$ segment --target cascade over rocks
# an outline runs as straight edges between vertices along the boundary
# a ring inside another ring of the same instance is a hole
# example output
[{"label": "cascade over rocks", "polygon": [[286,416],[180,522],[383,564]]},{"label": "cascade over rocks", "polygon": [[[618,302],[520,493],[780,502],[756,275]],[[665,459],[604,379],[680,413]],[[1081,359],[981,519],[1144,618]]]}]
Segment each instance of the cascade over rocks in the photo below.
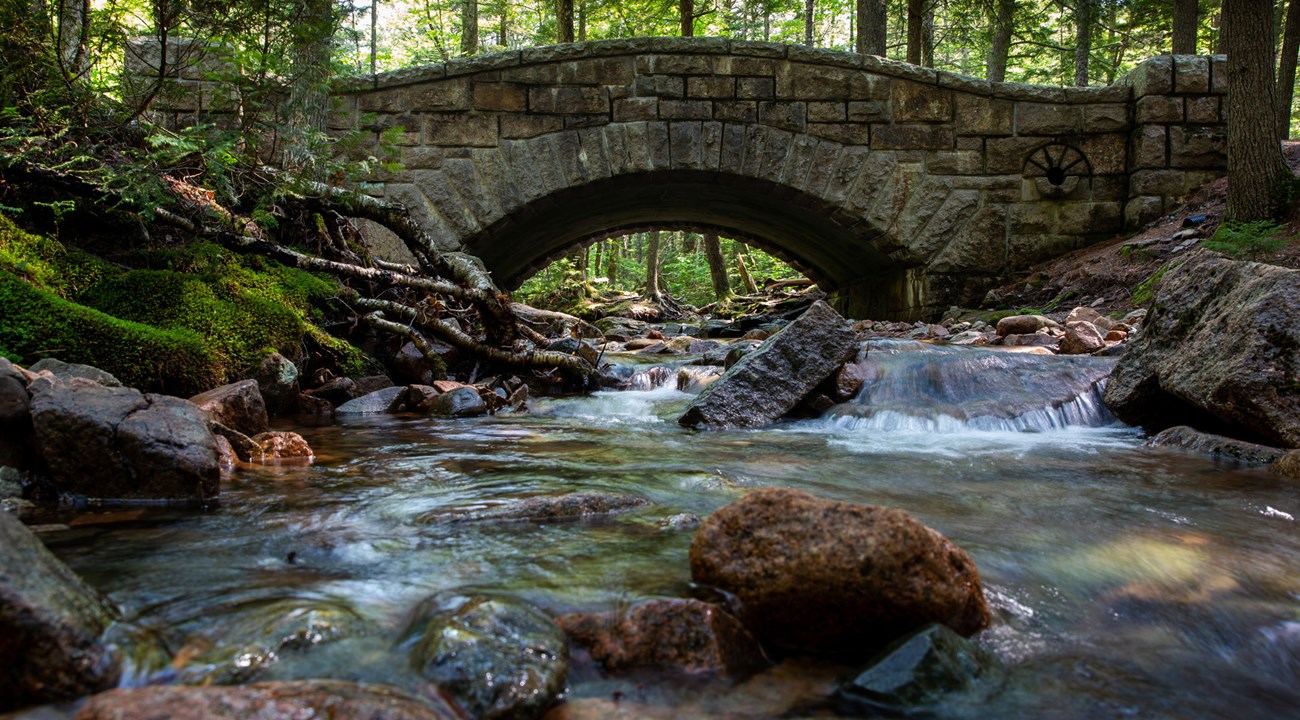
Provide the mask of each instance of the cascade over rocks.
[{"label": "cascade over rocks", "polygon": [[463,720],[463,715],[444,701],[434,697],[413,697],[393,687],[329,680],[303,680],[259,683],[245,686],[188,687],[184,686],[128,688],[112,690],[92,697],[78,711],[74,720],[248,720],[301,720],[305,718],[327,718],[337,720]]},{"label": "cascade over rocks", "polygon": [[28,705],[72,699],[116,686],[121,672],[119,656],[99,641],[102,633],[116,618],[115,609],[46,549],[39,539],[10,514],[0,511],[0,713]]},{"label": "cascade over rocks", "polygon": [[66,382],[33,382],[32,419],[38,446],[49,467],[53,483],[59,491],[95,498],[200,501],[215,500],[220,489],[217,445],[204,412],[186,400],[165,395],[145,394],[130,388],[106,387],[78,377]]},{"label": "cascade over rocks", "polygon": [[721,378],[697,396],[679,420],[680,424],[691,427],[727,428],[736,427],[759,427],[775,421],[790,411],[819,384],[839,368],[859,348],[854,334],[842,317],[827,304],[819,300],[797,319],[767,340],[762,346],[738,359]]},{"label": "cascade over rocks", "polygon": [[191,397],[190,401],[210,415],[214,421],[249,436],[255,435],[269,430],[267,409],[257,380],[249,379],[218,387]]},{"label": "cascade over rocks", "polygon": [[763,644],[786,651],[851,658],[867,656],[904,634],[932,622],[941,623],[966,636],[985,628],[991,620],[975,565],[964,551],[902,510],[823,500],[798,489],[762,488],[710,515],[696,534],[689,550],[693,581],[715,587],[734,597],[739,618]]},{"label": "cascade over rocks", "polygon": [[1105,402],[1118,417],[1132,424],[1168,425],[1171,418],[1186,418],[1189,408],[1210,416],[1225,432],[1286,447],[1300,447],[1300,271],[1259,263],[1233,261],[1207,251],[1197,251],[1164,273],[1140,337],[1132,342],[1114,371],[1105,390]]}]

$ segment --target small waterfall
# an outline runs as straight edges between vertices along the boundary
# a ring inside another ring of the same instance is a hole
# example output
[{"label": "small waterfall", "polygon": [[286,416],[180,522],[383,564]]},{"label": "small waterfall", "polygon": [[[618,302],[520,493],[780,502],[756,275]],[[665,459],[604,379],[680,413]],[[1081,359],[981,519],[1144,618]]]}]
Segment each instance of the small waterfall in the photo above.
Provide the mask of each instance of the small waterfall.
[{"label": "small waterfall", "polygon": [[645,370],[634,373],[628,382],[626,389],[634,391],[644,391],[656,389],[665,385],[677,375],[675,369],[667,366],[654,366]]},{"label": "small waterfall", "polygon": [[1117,422],[1104,406],[1101,395],[1115,360],[1109,357],[1032,355],[983,349],[938,346],[911,341],[873,340],[864,345],[865,359],[860,356],[855,369],[866,381],[855,399],[832,409],[829,414],[833,424],[852,429],[941,433],[976,431],[1040,432],[1074,427],[1101,427]]}]

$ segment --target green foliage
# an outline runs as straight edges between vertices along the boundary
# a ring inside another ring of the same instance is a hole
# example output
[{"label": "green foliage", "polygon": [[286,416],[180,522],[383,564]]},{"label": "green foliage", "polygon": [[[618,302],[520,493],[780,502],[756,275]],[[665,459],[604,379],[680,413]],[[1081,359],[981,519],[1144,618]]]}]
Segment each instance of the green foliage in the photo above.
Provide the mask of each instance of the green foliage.
[{"label": "green foliage", "polygon": [[1155,289],[1161,279],[1170,266],[1167,264],[1162,266],[1147,279],[1138,285],[1131,293],[1131,297],[1134,304],[1141,306],[1146,306],[1154,299]]},{"label": "green foliage", "polygon": [[1281,224],[1269,221],[1242,222],[1226,221],[1220,225],[1213,237],[1203,242],[1202,247],[1236,258],[1255,258],[1278,251],[1287,245],[1287,238],[1281,235],[1283,228]]}]

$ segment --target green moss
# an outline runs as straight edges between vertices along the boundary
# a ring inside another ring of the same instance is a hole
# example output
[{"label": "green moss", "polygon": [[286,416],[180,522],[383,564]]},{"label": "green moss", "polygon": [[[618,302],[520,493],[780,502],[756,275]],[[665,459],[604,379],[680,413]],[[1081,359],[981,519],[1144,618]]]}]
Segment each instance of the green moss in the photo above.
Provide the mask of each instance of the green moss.
[{"label": "green moss", "polygon": [[1220,225],[1213,237],[1203,242],[1203,247],[1236,258],[1255,258],[1276,252],[1286,246],[1287,240],[1280,232],[1284,229],[1281,224],[1269,221],[1260,221],[1247,223],[1227,221]]},{"label": "green moss", "polygon": [[1131,297],[1134,304],[1142,306],[1149,304],[1154,297],[1155,287],[1168,269],[1169,265],[1167,264],[1162,266],[1146,280],[1137,286],[1132,292]]},{"label": "green moss", "polygon": [[126,384],[150,390],[189,395],[220,383],[222,379],[222,366],[194,332],[164,330],[120,319],[66,300],[53,293],[39,289],[8,271],[0,272],[0,346],[12,361],[28,364],[48,355],[70,362],[92,364],[113,374]]}]

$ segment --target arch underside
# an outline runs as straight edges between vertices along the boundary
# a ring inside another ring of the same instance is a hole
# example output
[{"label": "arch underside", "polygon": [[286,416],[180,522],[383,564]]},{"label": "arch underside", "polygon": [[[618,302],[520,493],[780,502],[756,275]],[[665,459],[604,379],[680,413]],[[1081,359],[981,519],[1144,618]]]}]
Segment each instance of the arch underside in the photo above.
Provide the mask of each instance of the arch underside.
[{"label": "arch underside", "polygon": [[757,246],[791,264],[828,292],[878,276],[883,280],[900,272],[898,265],[876,249],[875,242],[882,234],[862,221],[848,225],[836,216],[836,208],[814,196],[768,181],[716,172],[668,170],[633,174],[604,179],[554,192],[533,202],[468,239],[464,247],[482,259],[502,287],[513,289],[558,257],[596,240],[648,229],[689,229],[703,232],[712,231]]}]

